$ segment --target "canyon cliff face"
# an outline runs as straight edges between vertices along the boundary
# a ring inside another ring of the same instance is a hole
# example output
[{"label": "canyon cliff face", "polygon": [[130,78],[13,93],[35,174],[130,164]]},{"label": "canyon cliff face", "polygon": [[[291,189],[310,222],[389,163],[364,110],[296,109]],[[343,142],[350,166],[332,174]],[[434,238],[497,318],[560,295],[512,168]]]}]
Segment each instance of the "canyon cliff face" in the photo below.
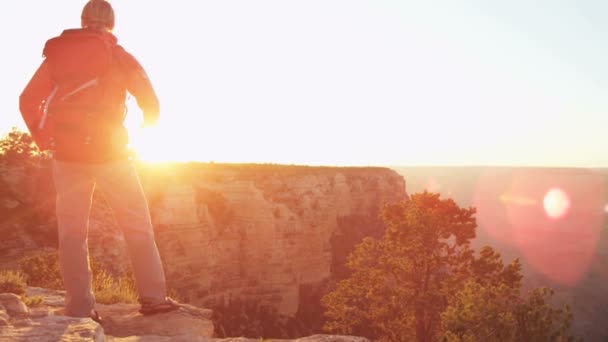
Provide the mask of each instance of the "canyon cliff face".
[{"label": "canyon cliff face", "polygon": [[395,201],[406,198],[403,178],[391,170],[376,168],[324,168],[264,165],[193,165],[170,168],[163,172],[143,172],[142,181],[150,199],[151,210],[157,241],[165,267],[169,285],[197,304],[213,301],[226,302],[233,298],[245,299],[249,298],[273,305],[284,315],[294,315],[299,308],[300,288],[319,284],[330,277],[334,256],[333,249],[339,249],[334,239],[337,233],[358,234],[363,230],[380,230],[377,214],[379,206],[385,201]]},{"label": "canyon cliff face", "polygon": [[[351,250],[353,245],[366,235],[379,235],[383,230],[378,218],[378,210],[382,203],[402,200],[407,198],[404,179],[394,171],[386,168],[355,168],[267,165],[242,165],[193,163],[164,166],[140,165],[141,179],[149,201],[157,242],[165,268],[168,283],[178,297],[198,305],[211,305],[226,304],[233,300],[252,300],[275,307],[282,315],[295,315],[306,290],[320,285],[332,276],[340,273],[346,256]],[[118,273],[125,271],[129,266],[126,245],[101,194],[96,194],[91,218],[89,243],[91,254]],[[4,202],[15,205],[8,197]],[[52,215],[47,215],[47,221],[53,221]],[[48,199],[34,201],[48,203]],[[47,191],[47,198],[53,191]]]}]

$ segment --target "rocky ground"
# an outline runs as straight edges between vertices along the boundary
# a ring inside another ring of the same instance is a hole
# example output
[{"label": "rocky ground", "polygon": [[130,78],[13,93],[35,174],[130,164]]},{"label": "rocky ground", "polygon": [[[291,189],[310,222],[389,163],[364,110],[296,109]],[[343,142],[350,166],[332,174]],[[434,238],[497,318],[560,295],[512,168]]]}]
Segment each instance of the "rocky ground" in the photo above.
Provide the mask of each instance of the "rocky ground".
[{"label": "rocky ground", "polygon": [[[211,310],[198,308],[190,305],[184,305],[177,311],[149,316],[143,316],[137,312],[139,306],[132,304],[97,305],[96,308],[103,318],[102,326],[89,318],[73,318],[62,315],[62,308],[64,304],[64,292],[31,287],[27,291],[27,297],[39,296],[43,298],[42,304],[33,307],[26,306],[19,296],[12,294],[0,294],[0,341],[22,342],[91,341],[136,342],[191,342],[232,341],[247,342],[259,341],[263,339],[251,339],[242,337],[221,339],[213,338],[214,330]],[[366,339],[359,337],[319,335],[292,340],[280,340],[264,339],[264,341],[325,342],[370,342]]]}]

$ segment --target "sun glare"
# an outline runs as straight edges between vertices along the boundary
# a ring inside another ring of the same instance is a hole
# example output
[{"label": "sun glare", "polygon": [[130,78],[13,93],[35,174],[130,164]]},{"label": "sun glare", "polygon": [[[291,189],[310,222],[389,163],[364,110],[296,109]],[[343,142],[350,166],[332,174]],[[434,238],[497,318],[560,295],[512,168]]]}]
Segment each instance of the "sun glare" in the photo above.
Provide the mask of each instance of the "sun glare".
[{"label": "sun glare", "polygon": [[179,134],[166,125],[161,114],[161,122],[155,127],[142,128],[143,116],[134,99],[130,96],[127,102],[127,106],[129,114],[125,121],[125,126],[129,133],[129,146],[135,153],[137,159],[146,162],[156,163],[171,162],[186,162],[195,159],[193,145],[187,145],[180,143]]},{"label": "sun glare", "polygon": [[600,210],[581,210],[581,208],[601,208],[608,209],[605,187],[605,176],[591,171],[580,171],[575,178],[564,172],[522,168],[510,171],[505,169],[489,169],[480,175],[476,189],[473,202],[478,211],[478,217],[480,236],[487,234],[501,244],[510,246],[521,253],[522,259],[529,265],[549,278],[567,286],[574,286],[583,278],[591,265],[605,224],[605,214]]},{"label": "sun glare", "polygon": [[545,196],[543,201],[543,205],[546,213],[550,218],[555,219],[559,219],[565,216],[568,212],[570,208],[570,200],[568,194],[562,190],[558,188],[554,188],[549,190]]},{"label": "sun glare", "polygon": [[155,127],[150,128],[131,130],[130,135],[130,146],[135,152],[138,160],[155,163],[179,161],[180,162],[190,161],[192,157],[186,155],[193,151],[186,151],[183,146],[177,148],[173,142],[175,141],[161,128]]}]

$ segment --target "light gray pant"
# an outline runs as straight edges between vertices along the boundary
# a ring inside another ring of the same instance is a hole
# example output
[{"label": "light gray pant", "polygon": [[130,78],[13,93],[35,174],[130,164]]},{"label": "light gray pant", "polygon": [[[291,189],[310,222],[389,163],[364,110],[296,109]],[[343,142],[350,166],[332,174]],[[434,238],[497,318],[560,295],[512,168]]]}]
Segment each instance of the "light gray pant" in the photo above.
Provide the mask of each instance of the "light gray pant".
[{"label": "light gray pant", "polygon": [[85,164],[54,161],[53,172],[56,191],[56,213],[58,222],[59,244],[59,262],[66,292],[66,315],[86,317],[90,314],[95,302],[91,288],[91,272],[89,264],[87,239],[89,218],[93,192],[96,186],[101,190],[112,209],[117,222],[124,235],[128,248],[136,281],[140,302],[153,304],[164,302],[166,295],[166,288],[164,271],[156,244],[147,202],[134,166],[131,161],[122,161],[97,164]]}]

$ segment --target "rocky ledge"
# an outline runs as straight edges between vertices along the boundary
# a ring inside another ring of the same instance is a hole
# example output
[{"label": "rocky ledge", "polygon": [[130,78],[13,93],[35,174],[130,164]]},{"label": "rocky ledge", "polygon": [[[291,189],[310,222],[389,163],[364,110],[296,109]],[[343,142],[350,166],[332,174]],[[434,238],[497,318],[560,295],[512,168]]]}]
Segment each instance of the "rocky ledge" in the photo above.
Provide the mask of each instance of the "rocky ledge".
[{"label": "rocky ledge", "polygon": [[[10,294],[0,294],[0,341],[26,341],[30,342],[81,341],[159,342],[196,342],[227,341],[252,342],[261,340],[240,337],[221,339],[213,338],[214,330],[211,318],[212,311],[185,304],[176,311],[149,316],[144,316],[138,313],[138,305],[128,304],[99,305],[95,306],[103,318],[102,326],[89,318],[76,318],[64,316],[61,311],[64,304],[64,292],[32,287],[27,289],[27,297],[40,296],[43,302],[29,309],[18,295]],[[369,342],[366,338],[347,336],[316,335],[292,340],[279,340],[265,339],[265,341],[330,342]]]}]

